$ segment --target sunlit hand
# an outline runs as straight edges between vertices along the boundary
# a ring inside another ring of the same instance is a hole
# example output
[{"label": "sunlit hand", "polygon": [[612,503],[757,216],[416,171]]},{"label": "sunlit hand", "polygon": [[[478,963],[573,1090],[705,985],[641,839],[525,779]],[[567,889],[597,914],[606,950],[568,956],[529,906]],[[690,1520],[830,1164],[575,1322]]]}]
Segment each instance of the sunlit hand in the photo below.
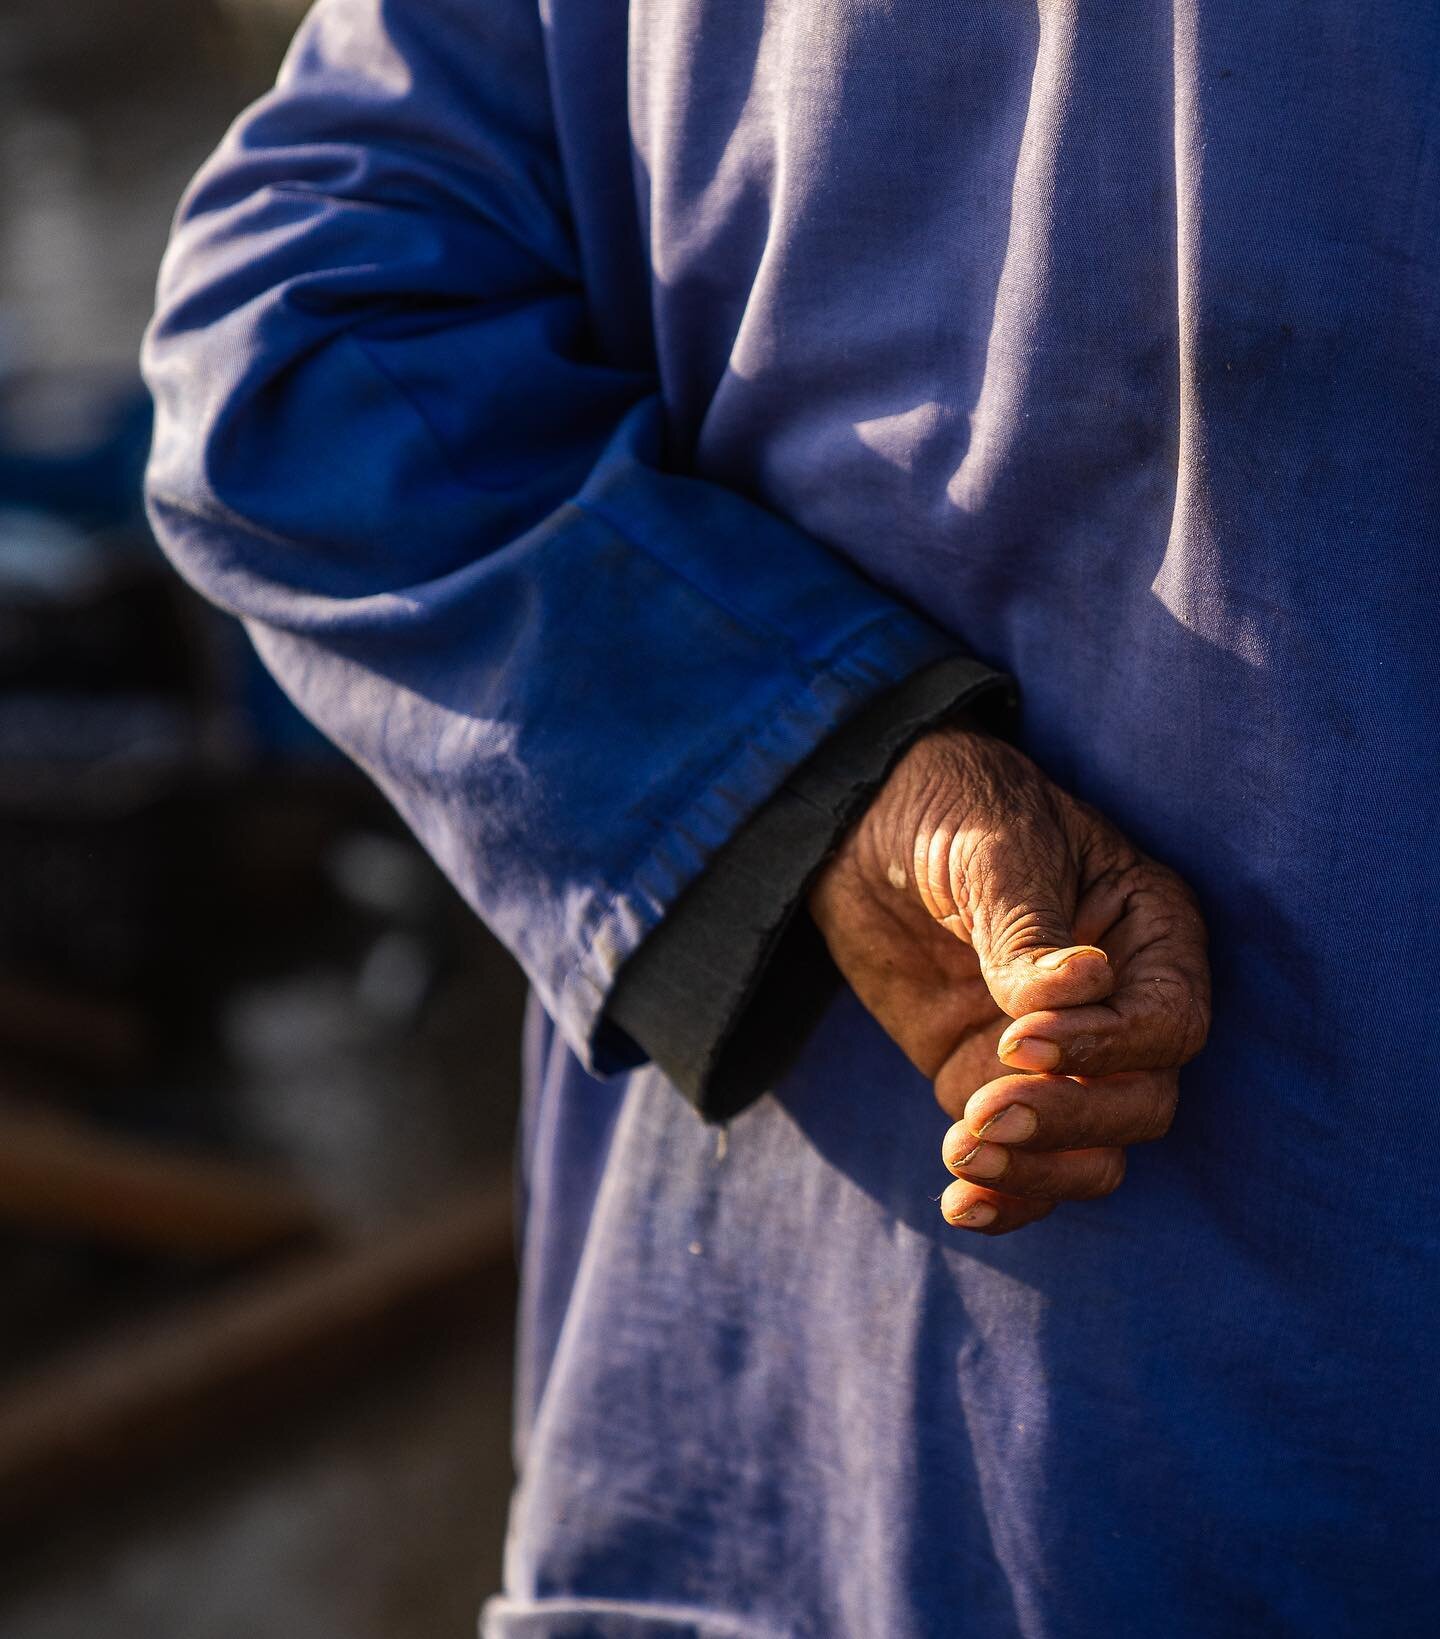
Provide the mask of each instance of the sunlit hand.
[{"label": "sunlit hand", "polygon": [[977,732],[949,727],[924,736],[904,756],[813,887],[808,905],[834,959],[858,997],[917,1067],[934,1082],[937,1100],[955,1122],[942,1141],[943,1162],[957,1178],[941,1197],[941,1211],[951,1224],[998,1235],[1048,1215],[1056,1201],[1107,1195],[1123,1180],[1126,1146],[1163,1136],[1174,1118],[1178,1068],[1202,1047],[1210,1020],[1204,926],[1190,892],[1175,874],[1140,852],[1097,812],[1062,792],[1013,746]]}]

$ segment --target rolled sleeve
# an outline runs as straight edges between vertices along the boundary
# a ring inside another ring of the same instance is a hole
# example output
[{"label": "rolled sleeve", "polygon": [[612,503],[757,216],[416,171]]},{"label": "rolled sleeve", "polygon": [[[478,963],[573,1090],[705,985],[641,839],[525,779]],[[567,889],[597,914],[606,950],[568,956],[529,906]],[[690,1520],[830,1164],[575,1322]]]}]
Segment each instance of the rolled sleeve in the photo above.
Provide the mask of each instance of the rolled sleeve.
[{"label": "rolled sleeve", "polygon": [[303,711],[376,780],[475,910],[515,954],[577,1055],[599,1073],[622,1067],[599,1026],[616,975],[713,857],[829,734],[877,696],[956,650],[956,641],[819,542],[738,492],[667,468],[659,383],[645,361],[600,358],[594,346],[551,120],[540,21],[533,0],[462,6],[322,0],[303,25],[275,90],[242,117],[186,194],[165,261],[143,363],[158,409],[146,498],[160,544],[191,583],[244,622],[262,658]]},{"label": "rolled sleeve", "polygon": [[945,722],[963,721],[996,733],[1012,728],[1017,700],[1011,680],[970,657],[953,657],[926,668],[874,700],[829,736],[724,846],[622,969],[606,1010],[606,1020],[641,1056],[654,1062],[707,1119],[725,1121],[773,1086],[801,1046],[841,980],[804,908],[804,895],[838,842],[863,811],[896,762],[919,736]]}]

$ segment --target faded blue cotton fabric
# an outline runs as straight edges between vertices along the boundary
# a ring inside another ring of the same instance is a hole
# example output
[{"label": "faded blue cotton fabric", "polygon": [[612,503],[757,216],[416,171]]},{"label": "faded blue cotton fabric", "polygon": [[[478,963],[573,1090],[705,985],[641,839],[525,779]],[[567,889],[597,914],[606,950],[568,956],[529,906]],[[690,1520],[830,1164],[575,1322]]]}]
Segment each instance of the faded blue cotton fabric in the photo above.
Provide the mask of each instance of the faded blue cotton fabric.
[{"label": "faded blue cotton fabric", "polygon": [[[493,1639],[866,1639],[1430,1635],[1440,1603],[1440,1264],[1437,967],[1436,545],[1440,489],[1440,12],[1406,3],[1070,5],[887,0],[456,0],[452,0],[331,0],[307,22],[275,94],[243,119],[186,197],[146,355],[160,410],[150,504],[166,547],[189,578],[243,615],[285,686],[381,782],[535,981],[528,1068],[520,1455],[505,1591],[483,1618]],[[1122,1190],[997,1242],[955,1234],[939,1218],[941,1117],[928,1089],[850,996],[841,995],[788,1078],[723,1130],[705,1126],[652,1068],[617,1075],[596,1030],[613,972],[713,851],[825,733],[883,686],[960,646],[1016,674],[1030,753],[1196,885],[1213,930],[1216,1021],[1169,1138],[1135,1153]]]}]

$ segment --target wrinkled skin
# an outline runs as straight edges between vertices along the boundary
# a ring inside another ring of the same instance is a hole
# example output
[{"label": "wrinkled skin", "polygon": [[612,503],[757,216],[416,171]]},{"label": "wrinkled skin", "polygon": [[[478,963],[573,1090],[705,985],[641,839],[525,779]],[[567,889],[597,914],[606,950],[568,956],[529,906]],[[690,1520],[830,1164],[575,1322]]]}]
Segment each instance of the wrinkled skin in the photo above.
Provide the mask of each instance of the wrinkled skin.
[{"label": "wrinkled skin", "polygon": [[950,1224],[988,1234],[1006,1233],[1047,1215],[1057,1201],[1108,1195],[1123,1179],[1127,1146],[1162,1137],[1174,1119],[1178,1068],[1202,1048],[1210,1020],[1205,928],[1191,892],[1173,872],[1140,852],[1097,812],[1061,791],[1013,746],[977,732],[947,727],[924,736],[903,758],[815,883],[808,904],[835,961],[862,1002],[934,1086],[937,1100],[954,1122],[942,1141],[942,1159],[956,1178],[940,1200]]}]

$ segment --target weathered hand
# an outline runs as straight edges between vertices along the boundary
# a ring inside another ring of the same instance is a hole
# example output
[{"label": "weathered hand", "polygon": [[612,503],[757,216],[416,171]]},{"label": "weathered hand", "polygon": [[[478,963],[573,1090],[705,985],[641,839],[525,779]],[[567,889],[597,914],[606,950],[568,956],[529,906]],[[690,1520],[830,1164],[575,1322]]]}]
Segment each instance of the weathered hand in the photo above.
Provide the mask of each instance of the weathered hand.
[{"label": "weathered hand", "polygon": [[1210,1023],[1204,925],[1189,890],[1174,873],[1141,853],[1097,812],[1062,792],[1015,748],[981,733],[946,728],[924,736],[902,759],[812,888],[808,907],[840,969],[858,996],[916,1066],[932,1079],[940,1106],[956,1120],[945,1136],[941,1155],[956,1178],[940,1200],[950,1223],[998,1235],[1042,1218],[1061,1200],[1109,1194],[1124,1177],[1125,1146],[1163,1136],[1174,1117],[1178,1067],[1201,1049]]}]

